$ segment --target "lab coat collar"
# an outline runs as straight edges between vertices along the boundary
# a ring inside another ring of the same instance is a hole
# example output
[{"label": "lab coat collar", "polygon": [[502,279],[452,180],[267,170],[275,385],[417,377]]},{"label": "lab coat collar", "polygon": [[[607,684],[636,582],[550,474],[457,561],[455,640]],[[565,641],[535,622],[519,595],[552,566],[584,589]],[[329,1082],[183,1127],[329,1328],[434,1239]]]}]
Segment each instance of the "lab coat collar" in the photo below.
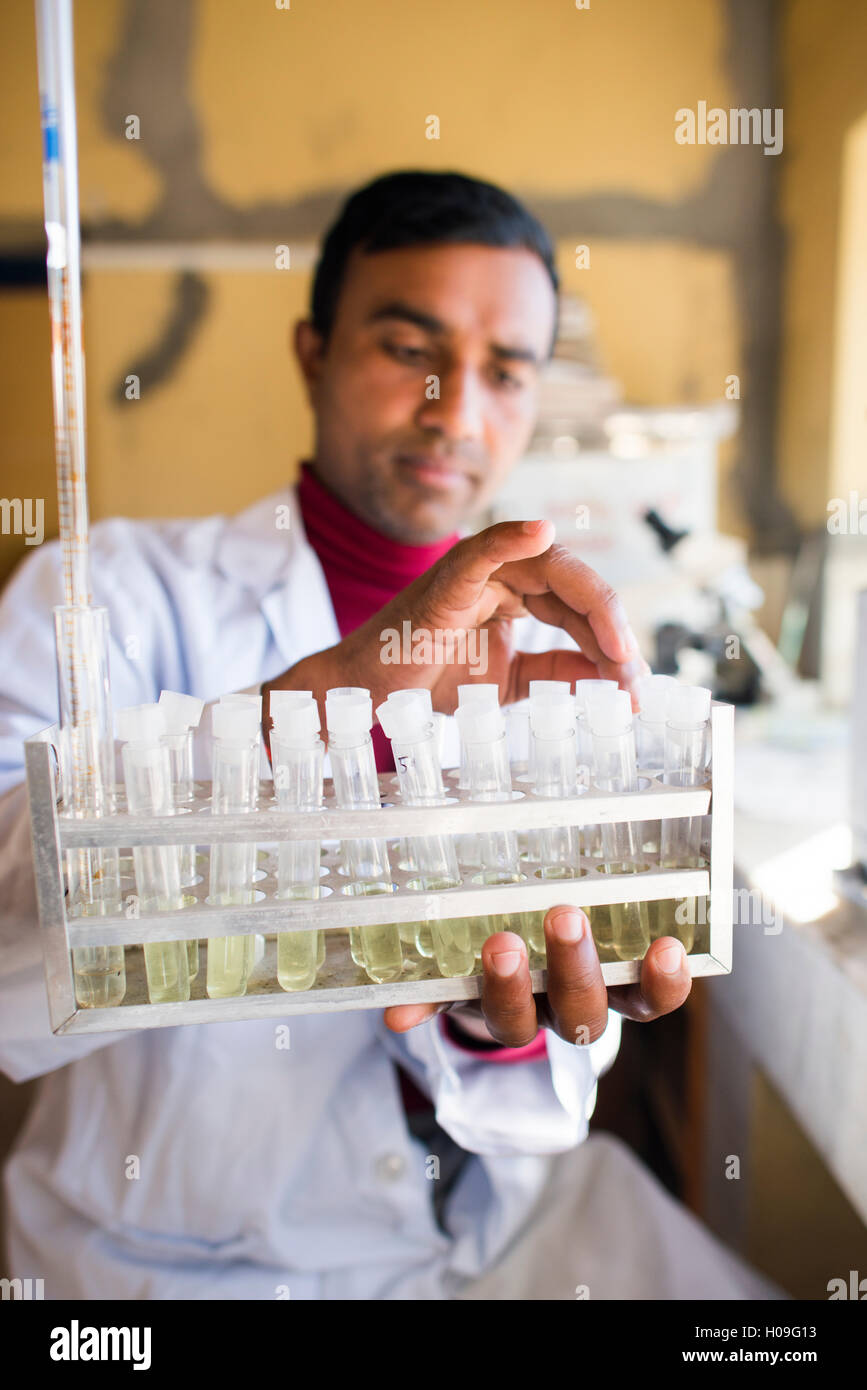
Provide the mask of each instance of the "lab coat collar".
[{"label": "lab coat collar", "polygon": [[216,562],[224,575],[252,591],[268,624],[278,651],[286,666],[338,642],[340,635],[324,572],[304,530],[295,486],[289,486],[259,501],[228,522],[217,549]]},{"label": "lab coat collar", "polygon": [[301,528],[300,512],[294,487],[288,486],[270,496],[259,500],[227,522],[217,549],[216,560],[220,569],[228,578],[241,583],[260,598],[287,577],[291,561],[292,541]]}]

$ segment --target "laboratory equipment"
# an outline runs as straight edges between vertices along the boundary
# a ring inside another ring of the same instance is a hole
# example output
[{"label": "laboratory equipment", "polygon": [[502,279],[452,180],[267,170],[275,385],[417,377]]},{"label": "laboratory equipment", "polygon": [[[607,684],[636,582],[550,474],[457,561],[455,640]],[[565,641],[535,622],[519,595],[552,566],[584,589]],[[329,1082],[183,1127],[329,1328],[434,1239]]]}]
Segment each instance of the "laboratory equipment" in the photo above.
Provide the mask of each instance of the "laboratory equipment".
[{"label": "laboratory equipment", "polygon": [[[638,680],[639,712],[635,727],[638,764],[641,769],[662,773],[664,769],[664,751],[667,710],[670,691],[678,685],[673,677],[662,674],[650,674]],[[646,854],[659,855],[660,822],[647,822],[643,829],[643,849]]]},{"label": "laboratory equipment", "polygon": [[[531,742],[534,749],[534,794],[539,797],[564,799],[579,796],[575,705],[568,683],[563,691],[548,689],[530,693]],[[573,825],[549,827],[538,832],[540,866],[537,876],[546,880],[572,879],[581,876],[579,831]],[[530,922],[529,943],[534,952],[543,953],[545,949],[543,925],[545,915],[536,913]]]},{"label": "laboratory equipment", "polygon": [[670,692],[677,687],[677,681],[673,677],[662,674],[652,674],[638,679],[639,711],[636,727],[636,749],[639,764],[643,770],[664,771],[665,733],[668,703]]},{"label": "laboratory equipment", "polygon": [[[470,800],[474,802],[510,801],[513,797],[503,710],[497,705],[480,698],[458,707],[456,715],[460,728]],[[524,876],[519,867],[519,852],[517,835],[514,830],[495,831],[483,830],[476,835],[479,869],[473,876],[473,881],[490,885],[521,882]],[[472,921],[473,952],[479,958],[485,939],[494,932],[509,930],[517,933],[527,940],[530,933],[529,922],[522,912],[500,916],[479,915]]]},{"label": "laboratory equipment", "polygon": [[[708,725],[711,707],[711,690],[702,687],[676,686],[668,697],[664,747],[665,779],[669,785],[681,787],[701,787],[708,778]],[[659,860],[661,869],[700,868],[703,862],[702,851],[703,818],[698,815],[667,820],[661,823]],[[698,915],[698,904],[694,898],[661,901],[655,904],[653,936],[675,935],[682,941],[687,952],[692,948]]]},{"label": "laboratory equipment", "polygon": [[[328,749],[337,804],[346,809],[382,811],[373,745],[370,735],[372,721],[372,701],[368,691],[360,688],[335,688],[326,692],[326,720],[328,732]],[[342,840],[341,851],[349,881],[341,891],[350,896],[365,897],[388,895],[395,891],[385,838],[368,837]],[[353,929],[350,934],[353,957],[377,984],[399,979],[404,966],[399,929],[393,921]]]},{"label": "laboratory equipment", "polygon": [[[415,698],[414,691],[394,692],[377,709],[377,717],[391,743],[403,804],[422,808],[446,804],[434,725],[424,701]],[[431,951],[427,951],[427,938],[420,923],[416,928],[416,945],[423,956],[433,953],[442,976],[463,976],[472,973],[475,961],[471,922],[465,918],[447,918],[425,923],[431,939]],[[460,886],[461,880],[453,839],[442,835],[419,835],[410,838],[413,877],[409,879],[408,886],[412,890],[437,893]]]},{"label": "laboratory equipment", "polygon": [[[530,703],[560,698],[571,699],[570,682],[535,679],[528,683]],[[526,851],[521,856],[533,862],[539,862],[541,855],[541,844],[538,832],[529,832],[526,837]],[[528,741],[528,755],[526,781],[532,785],[535,781],[535,742],[531,735]],[[519,839],[519,849],[523,849],[520,837]]]},{"label": "laboratory equipment", "polygon": [[[310,693],[291,693],[271,708],[274,725],[271,737],[272,763],[277,804],[280,811],[303,814],[318,812],[322,803],[324,744],[319,737],[320,721],[318,706]],[[280,841],[278,856],[278,882],[277,897],[282,899],[316,901],[320,895],[320,840],[312,837],[308,840]],[[282,989],[305,990],[312,986],[322,962],[320,956],[324,949],[324,934],[320,931],[280,933],[277,940],[277,977]]]},{"label": "laboratory equipment", "polygon": [[[497,705],[499,700],[499,687],[493,683],[468,683],[457,686],[458,698],[458,710],[470,704],[476,702],[486,705]],[[465,791],[469,786],[465,747],[461,737],[461,750],[460,773],[458,781],[458,788]]]},{"label": "laboratory equipment", "polygon": [[[589,679],[576,680],[575,689],[576,713],[577,717],[576,738],[579,769],[579,782],[583,785],[589,785],[594,758],[588,715],[589,704],[607,691],[612,692],[618,688],[615,680]],[[582,833],[585,853],[593,857],[602,858],[601,830],[599,826],[586,826]]]},{"label": "laboratory equipment", "polygon": [[[593,746],[595,783],[600,789],[620,794],[638,791],[637,765],[630,696],[627,691],[615,690],[590,700],[586,709]],[[610,904],[611,944],[619,959],[641,959],[650,943],[650,928],[646,901]],[[641,822],[601,822],[602,850],[605,872],[615,874],[639,874],[646,868],[641,852]]]},{"label": "laboratory equipment", "polygon": [[[475,703],[487,706],[497,706],[499,697],[498,686],[492,683],[475,683],[458,685],[458,710]],[[481,869],[478,843],[475,835],[469,834],[460,837],[457,846],[458,859],[462,868]],[[467,790],[469,786],[469,777],[467,767],[466,751],[461,731],[460,720],[457,720],[460,738],[460,758],[459,773],[457,785],[460,790]]]},{"label": "laboratory equipment", "polygon": [[588,780],[593,761],[593,748],[588,715],[589,704],[607,691],[612,692],[617,689],[617,682],[613,680],[583,679],[575,682],[575,697],[577,724],[576,733],[579,767],[582,771],[581,776],[584,781]]},{"label": "laboratory equipment", "polygon": [[[256,810],[258,799],[259,717],[256,704],[224,702],[212,707],[213,767],[211,813],[214,818],[229,814],[249,814]],[[240,906],[255,902],[256,841],[238,843],[217,842],[211,843],[208,903],[217,906]],[[207,992],[212,999],[245,994],[249,972],[253,964],[255,943],[252,936],[238,935],[208,939]]]},{"label": "laboratory equipment", "polygon": [[[193,731],[199,724],[205,702],[197,697],[178,692],[162,690],[158,702],[163,712],[165,723],[164,741],[169,753],[171,771],[174,809],[176,814],[188,814],[194,795],[193,768]],[[196,863],[196,844],[178,846],[181,887],[193,886],[199,879]],[[197,938],[187,942],[189,976],[191,980],[196,977],[199,967],[199,947]]]},{"label": "laboratory equipment", "polygon": [[[261,721],[262,707],[262,697],[246,694],[232,693],[220,695],[219,702],[222,706],[255,710],[257,722]],[[261,750],[257,749],[257,755],[250,760],[251,796],[254,805],[258,800],[260,775],[261,769]]]},{"label": "laboratory equipment", "polygon": [[[412,687],[404,690],[391,692],[388,699],[413,699],[422,703],[427,715],[427,722],[434,724],[435,718],[432,703],[431,691],[425,687]],[[398,844],[398,865],[408,872],[413,872],[415,868],[413,857],[413,841],[402,837]],[[440,753],[440,741],[442,734],[442,727],[439,723],[434,730],[436,753],[438,764]],[[402,924],[401,929],[401,939],[408,944],[415,944],[415,933],[409,934]],[[394,780],[399,783],[399,776]]]},{"label": "laboratory equipment", "polygon": [[[107,660],[108,642],[107,609],[66,606],[55,610],[60,721],[57,744],[63,816],[80,819],[102,818],[115,812],[114,755]],[[67,907],[70,917],[115,916],[121,909],[121,892],[118,848],[110,846],[69,849],[65,855]],[[77,1002],[83,1007],[110,1007],[121,1003],[126,989],[124,948],[116,943],[81,948],[74,952],[75,988]]]},{"label": "laboratory equipment", "polygon": [[[114,749],[108,678],[108,631],[106,611],[92,606],[89,564],[86,477],[84,361],[82,339],[76,121],[71,6],[68,0],[36,0],[37,51],[42,135],[44,216],[47,241],[47,276],[51,337],[51,363],[61,563],[64,602],[54,610],[58,681],[60,731],[57,740],[66,817],[97,818],[114,813]],[[87,917],[115,914],[120,901],[119,859],[116,849],[101,847],[70,852],[65,863],[71,915]],[[123,951],[113,943],[81,950],[74,960],[76,997],[81,1007],[109,1007],[122,1001],[126,989]]]},{"label": "laboratory equipment", "polygon": [[[433,956],[433,940],[429,922],[403,922],[399,924],[399,934],[402,943],[428,958]],[[434,722],[437,751],[437,760],[441,763],[441,751],[443,732],[442,718],[433,712],[431,691],[425,687],[415,687],[400,691],[392,692],[388,698],[412,698],[423,702],[429,722]],[[412,875],[416,869],[413,854],[413,840],[402,837],[397,843],[397,866]],[[400,779],[396,776],[394,780],[397,785]]]},{"label": "laboratory equipment", "polygon": [[[119,812],[101,819],[64,816],[52,754],[58,729],[50,729],[25,741],[40,922],[52,1029],[70,1034],[253,1018],[284,1019],[288,1014],[477,998],[480,990],[479,965],[467,976],[443,978],[432,956],[390,982],[376,983],[360,973],[348,950],[347,931],[425,920],[520,917],[566,902],[588,911],[595,936],[599,914],[611,904],[707,898],[708,920],[698,926],[687,964],[692,975],[720,974],[731,969],[732,850],[732,707],[714,703],[711,712],[712,775],[700,787],[667,786],[660,774],[642,773],[637,792],[608,792],[593,782],[576,797],[561,799],[513,791],[507,800],[480,801],[451,785],[445,805],[416,808],[396,797],[391,771],[376,778],[381,802],[367,810],[340,807],[332,780],[325,779],[322,809],[303,813],[283,812],[274,804],[256,811],[211,813],[211,784],[196,784],[190,815],[161,817]],[[463,871],[461,885],[438,893],[409,889],[407,872],[394,868],[392,892],[370,897],[345,892],[347,881],[330,846],[366,838],[391,841],[416,835],[515,834],[519,831],[665,820],[706,816],[708,833],[700,868],[667,870],[652,862],[645,872],[612,874],[604,861],[581,854],[582,877],[549,881],[527,871],[517,882],[479,883],[477,870]],[[218,907],[209,901],[209,876],[184,892],[195,904],[173,913],[72,917],[64,896],[60,866],[69,850],[174,844],[245,845],[251,841],[275,843],[315,838],[323,842],[321,897],[313,902],[277,898],[278,883],[263,879],[255,901]],[[242,996],[209,998],[203,970],[186,1003],[148,1004],[141,950],[127,953],[127,994],[119,1007],[81,1008],[75,997],[71,950],[186,939],[193,936],[213,941],[241,936],[266,940],[266,953]],[[310,989],[285,992],[277,980],[276,937],[285,932],[325,932],[329,958]],[[641,961],[609,957],[601,950],[603,980],[611,986],[638,980]],[[533,991],[544,991],[547,982],[542,960],[530,958]]]},{"label": "laboratory equipment", "polygon": [[[158,703],[119,708],[116,715],[117,734],[123,745],[122,756],[128,813],[147,816],[168,816],[174,813],[170,756],[165,740],[165,719],[163,709]],[[137,910],[149,913],[179,911],[184,907],[178,845],[142,845],[132,847],[137,894]],[[144,942],[144,954],[148,993],[151,1003],[182,1002],[190,998],[190,973],[186,941]]]}]

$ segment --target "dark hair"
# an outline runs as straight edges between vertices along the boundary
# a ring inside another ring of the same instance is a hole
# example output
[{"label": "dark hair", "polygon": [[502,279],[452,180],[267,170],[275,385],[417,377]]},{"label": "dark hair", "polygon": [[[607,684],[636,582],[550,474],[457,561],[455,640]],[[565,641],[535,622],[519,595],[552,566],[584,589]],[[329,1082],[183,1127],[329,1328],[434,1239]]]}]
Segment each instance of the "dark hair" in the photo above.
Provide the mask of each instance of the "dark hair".
[{"label": "dark hair", "polygon": [[311,315],[314,326],[326,341],[331,332],[348,259],[356,248],[367,254],[417,245],[473,243],[506,248],[523,247],[535,253],[546,267],[556,298],[559,286],[552,245],[545,228],[515,197],[496,186],[456,172],[407,170],[381,176],[350,195],[326,235],[312,284]]}]

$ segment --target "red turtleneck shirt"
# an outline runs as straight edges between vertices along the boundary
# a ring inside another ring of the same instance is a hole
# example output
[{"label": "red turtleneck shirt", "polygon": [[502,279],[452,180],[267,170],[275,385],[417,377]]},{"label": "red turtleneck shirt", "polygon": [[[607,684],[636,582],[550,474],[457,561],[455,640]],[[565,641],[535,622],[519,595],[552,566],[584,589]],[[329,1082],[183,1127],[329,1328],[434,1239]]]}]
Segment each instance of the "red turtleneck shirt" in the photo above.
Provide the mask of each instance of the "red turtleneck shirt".
[{"label": "red turtleneck shirt", "polygon": [[[398,542],[384,536],[349,511],[313,473],[309,464],[303,464],[297,490],[302,519],[307,537],[321,564],[335,611],[336,620],[341,637],[355,630],[402,590],[439,560],[459,539],[458,533],[431,544],[415,545]],[[372,733],[378,771],[392,770],[394,765],[389,742],[377,722]]]}]

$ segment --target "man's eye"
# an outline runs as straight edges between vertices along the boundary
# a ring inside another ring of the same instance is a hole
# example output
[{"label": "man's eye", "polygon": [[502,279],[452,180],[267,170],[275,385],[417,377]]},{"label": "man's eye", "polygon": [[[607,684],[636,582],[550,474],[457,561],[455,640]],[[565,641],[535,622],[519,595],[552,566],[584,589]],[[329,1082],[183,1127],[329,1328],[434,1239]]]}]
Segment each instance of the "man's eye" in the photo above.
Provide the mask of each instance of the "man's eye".
[{"label": "man's eye", "polygon": [[514,390],[521,389],[524,385],[523,380],[514,374],[501,368],[495,368],[493,372],[495,383],[499,386],[509,390]]},{"label": "man's eye", "polygon": [[384,344],[385,350],[397,360],[410,364],[417,363],[423,361],[427,354],[423,347],[388,342]]}]

